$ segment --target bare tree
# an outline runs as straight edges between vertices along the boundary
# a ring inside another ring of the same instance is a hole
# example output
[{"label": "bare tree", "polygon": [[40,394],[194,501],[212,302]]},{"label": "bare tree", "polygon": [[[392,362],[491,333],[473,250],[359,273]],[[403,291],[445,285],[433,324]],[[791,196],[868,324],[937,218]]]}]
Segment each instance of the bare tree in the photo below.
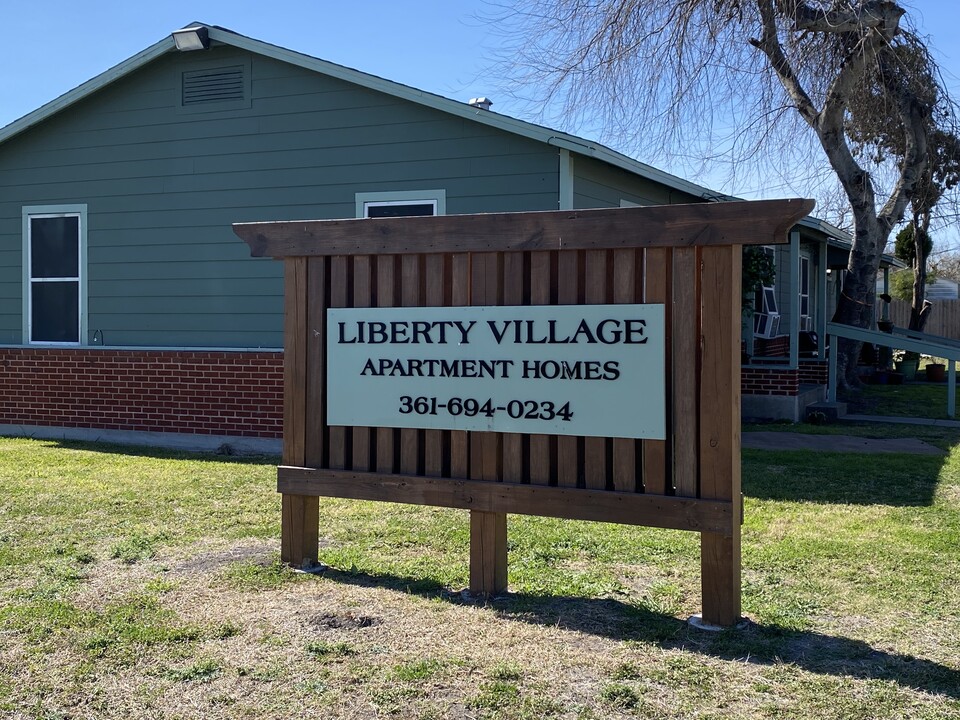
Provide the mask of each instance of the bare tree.
[{"label": "bare tree", "polygon": [[[853,241],[835,321],[864,328],[873,321],[876,276],[887,239],[915,195],[928,160],[928,136],[935,99],[948,97],[938,80],[939,72],[920,38],[910,27],[902,4],[887,0],[518,0],[496,18],[511,42],[511,75],[519,87],[543,89],[539,100],[552,102],[568,123],[586,120],[596,112],[603,126],[647,157],[726,157],[735,168],[744,163],[777,165],[781,175],[795,175],[813,166],[812,178],[824,179],[818,168],[827,168],[843,188],[853,225]],[[863,133],[865,123],[878,116],[897,129],[898,147],[883,146],[878,133]],[[846,347],[839,356],[842,379],[855,385],[857,347]]]},{"label": "bare tree", "polygon": [[943,250],[933,256],[930,262],[932,269],[938,278],[954,281],[960,284],[960,252],[956,248],[951,250]]},{"label": "bare tree", "polygon": [[[913,276],[912,280],[910,330],[922,331],[931,308],[925,297],[928,280],[928,259],[933,246],[931,229],[936,214],[943,216],[956,207],[955,189],[960,181],[960,134],[949,98],[944,97],[940,87],[931,73],[932,67],[926,48],[915,42],[905,42],[884,50],[879,57],[889,62],[888,56],[894,56],[898,82],[911,84],[909,91],[926,110],[923,118],[927,160],[920,173],[908,205],[909,223],[897,234],[894,250],[897,257],[910,264]],[[901,158],[906,150],[907,138],[902,125],[883,100],[879,99],[855,106],[847,123],[849,136],[860,146],[880,155],[885,153]]]},{"label": "bare tree", "polygon": [[937,208],[944,196],[960,184],[960,138],[953,132],[946,132],[938,128],[931,128],[928,137],[929,159],[922,176],[920,184],[910,203],[911,219],[908,226],[913,244],[912,253],[907,253],[910,258],[914,274],[911,303],[910,329],[922,331],[929,315],[930,305],[926,301],[925,291],[927,283],[927,262],[932,249],[931,226]]}]

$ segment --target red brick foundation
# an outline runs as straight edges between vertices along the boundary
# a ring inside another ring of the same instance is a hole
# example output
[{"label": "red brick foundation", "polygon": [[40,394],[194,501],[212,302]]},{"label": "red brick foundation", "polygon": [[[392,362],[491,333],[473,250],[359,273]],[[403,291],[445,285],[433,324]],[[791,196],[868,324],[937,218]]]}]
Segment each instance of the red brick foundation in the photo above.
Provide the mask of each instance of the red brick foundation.
[{"label": "red brick foundation", "polygon": [[[282,438],[283,400],[283,354],[277,352],[188,351],[154,351],[91,349],[0,348],[0,425],[42,426],[270,438]],[[827,384],[827,361],[801,360],[799,370],[742,367],[742,392],[746,395],[797,396],[800,384]]]},{"label": "red brick foundation", "polygon": [[790,337],[785,335],[774,338],[767,339],[763,338],[754,338],[754,354],[758,357],[785,357],[789,355],[790,351]]},{"label": "red brick foundation", "polygon": [[827,385],[828,381],[828,360],[823,360],[800,359],[799,364],[799,381],[803,384]]},{"label": "red brick foundation", "polygon": [[0,348],[0,425],[46,426],[131,431],[166,432],[270,438],[282,438],[283,402],[283,354],[279,352],[184,351],[155,351],[92,349]]},{"label": "red brick foundation", "polygon": [[795,396],[799,393],[799,380],[797,371],[786,369],[754,368],[744,365],[741,369],[741,390],[743,394],[758,395],[772,395]]},{"label": "red brick foundation", "polygon": [[797,370],[769,368],[756,368],[746,365],[741,367],[741,390],[743,394],[762,395],[773,395],[794,396],[799,394],[800,384],[826,385],[828,380],[828,368],[826,360],[801,359]]}]

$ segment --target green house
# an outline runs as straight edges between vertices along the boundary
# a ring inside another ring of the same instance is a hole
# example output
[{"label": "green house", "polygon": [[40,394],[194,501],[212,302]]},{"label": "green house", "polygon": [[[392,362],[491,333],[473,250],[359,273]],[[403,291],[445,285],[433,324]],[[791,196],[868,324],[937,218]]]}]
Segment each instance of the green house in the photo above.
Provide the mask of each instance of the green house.
[{"label": "green house", "polygon": [[[726,199],[707,188],[663,172],[591,141],[492,112],[486,103],[451,100],[211,26],[195,24],[164,39],[0,131],[0,432],[114,439],[214,447],[224,442],[257,449],[276,447],[282,425],[282,264],[252,257],[230,229],[234,222],[546,210],[715,201]],[[766,404],[761,414],[799,417],[801,391],[822,396],[823,348],[800,358],[797,332],[822,329],[828,305],[828,264],[845,265],[843,232],[809,219],[795,228],[792,245],[774,250],[778,265],[778,329],[745,334],[751,364],[764,371],[744,371],[745,415],[754,394]]]}]

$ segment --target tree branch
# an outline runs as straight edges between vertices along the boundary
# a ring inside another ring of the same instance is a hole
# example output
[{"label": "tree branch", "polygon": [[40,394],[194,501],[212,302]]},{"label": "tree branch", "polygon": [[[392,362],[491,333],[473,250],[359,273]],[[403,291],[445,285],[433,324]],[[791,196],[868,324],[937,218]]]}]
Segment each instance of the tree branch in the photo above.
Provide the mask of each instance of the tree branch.
[{"label": "tree branch", "polygon": [[798,3],[795,7],[792,19],[794,23],[794,31],[805,31],[821,33],[840,33],[857,32],[867,28],[882,28],[895,30],[905,11],[894,3],[886,0],[880,0],[873,2],[868,2],[852,10],[828,10],[805,3]]},{"label": "tree branch", "polygon": [[749,43],[765,54],[783,87],[795,104],[800,114],[811,127],[815,126],[818,111],[804,88],[782,48],[777,30],[775,13],[771,0],[756,0],[762,23],[762,36],[760,40],[750,39]]}]

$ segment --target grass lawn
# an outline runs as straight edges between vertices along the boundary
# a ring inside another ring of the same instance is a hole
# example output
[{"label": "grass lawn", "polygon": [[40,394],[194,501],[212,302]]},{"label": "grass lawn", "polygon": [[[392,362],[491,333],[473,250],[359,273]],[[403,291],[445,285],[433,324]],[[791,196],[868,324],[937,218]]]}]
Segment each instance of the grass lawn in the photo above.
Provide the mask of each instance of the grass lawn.
[{"label": "grass lawn", "polygon": [[[18,439],[0,439],[0,718],[66,718],[627,718],[960,719],[960,446],[945,457],[744,451],[744,612],[753,621],[745,630],[715,634],[692,630],[683,620],[700,607],[698,537],[689,533],[510,516],[510,594],[486,604],[471,602],[458,591],[467,584],[467,513],[396,505],[321,500],[321,559],[332,568],[321,577],[296,574],[277,563],[280,505],[275,489],[275,459],[253,460]],[[940,434],[936,440],[946,448],[957,439]]]},{"label": "grass lawn", "polygon": [[852,414],[887,415],[886,416],[943,419],[948,419],[947,410],[947,383],[929,383],[922,380],[901,385],[864,385],[860,390],[848,391],[837,399],[848,403],[848,412]]}]

